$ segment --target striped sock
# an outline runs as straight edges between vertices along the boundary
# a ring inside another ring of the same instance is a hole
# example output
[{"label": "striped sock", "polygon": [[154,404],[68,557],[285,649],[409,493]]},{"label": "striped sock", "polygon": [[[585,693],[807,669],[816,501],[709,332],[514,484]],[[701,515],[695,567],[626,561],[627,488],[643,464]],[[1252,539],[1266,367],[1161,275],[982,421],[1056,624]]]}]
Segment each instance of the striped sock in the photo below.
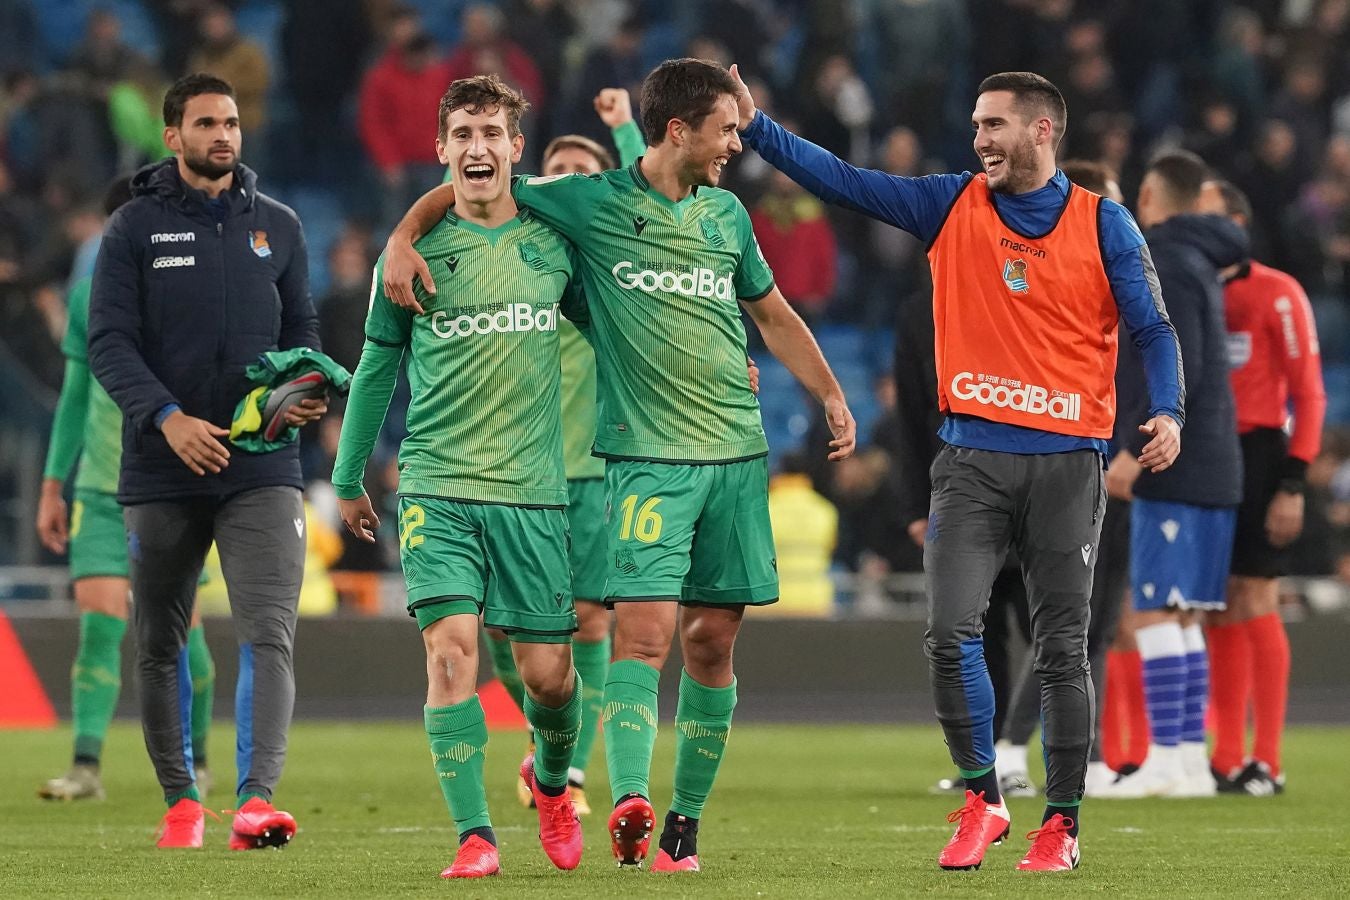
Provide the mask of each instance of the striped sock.
[{"label": "striped sock", "polygon": [[1198,625],[1187,625],[1181,632],[1181,639],[1186,647],[1186,711],[1181,723],[1181,741],[1185,744],[1205,744],[1205,714],[1208,710],[1209,700],[1209,655],[1205,650],[1205,634]]},{"label": "striped sock", "polygon": [[1182,628],[1178,622],[1170,621],[1139,628],[1135,635],[1143,665],[1144,687],[1152,744],[1163,747],[1178,747],[1181,741],[1187,694],[1187,660]]}]

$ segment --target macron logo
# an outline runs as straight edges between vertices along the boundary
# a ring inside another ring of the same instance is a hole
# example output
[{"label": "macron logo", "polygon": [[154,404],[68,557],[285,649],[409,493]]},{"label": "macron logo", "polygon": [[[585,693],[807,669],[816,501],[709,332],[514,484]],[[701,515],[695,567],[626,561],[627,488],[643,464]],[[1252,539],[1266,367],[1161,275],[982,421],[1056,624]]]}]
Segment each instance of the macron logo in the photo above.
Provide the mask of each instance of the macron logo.
[{"label": "macron logo", "polygon": [[192,232],[184,232],[180,233],[153,233],[150,238],[152,244],[167,243],[190,242],[195,242],[196,234]]},{"label": "macron logo", "polygon": [[1180,525],[1176,520],[1169,519],[1161,523],[1160,527],[1166,540],[1169,544],[1174,543],[1179,533]]}]

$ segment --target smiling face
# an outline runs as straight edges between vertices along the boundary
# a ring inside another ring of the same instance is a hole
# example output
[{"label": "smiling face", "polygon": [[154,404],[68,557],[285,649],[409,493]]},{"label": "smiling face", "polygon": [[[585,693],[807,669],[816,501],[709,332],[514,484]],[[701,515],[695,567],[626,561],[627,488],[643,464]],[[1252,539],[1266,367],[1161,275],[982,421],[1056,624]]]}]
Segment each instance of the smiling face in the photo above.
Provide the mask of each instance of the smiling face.
[{"label": "smiling face", "polygon": [[[1047,116],[1029,119],[1018,110],[1012,91],[989,91],[979,95],[972,118],[974,133],[973,147],[987,176],[990,190],[1001,193],[1017,194],[1036,189],[1042,185],[1043,154],[1048,143],[1053,140],[1053,124]],[[1053,148],[1049,154],[1053,166]]]},{"label": "smiling face", "polygon": [[211,180],[217,180],[233,172],[238,164],[242,141],[237,107],[233,98],[222,94],[200,94],[187,99],[180,126],[165,127],[164,140],[169,149],[181,158],[183,165],[193,173]]},{"label": "smiling face", "polygon": [[439,160],[452,169],[457,201],[490,206],[509,199],[512,165],[520,161],[525,138],[520,134],[511,135],[505,109],[488,106],[473,114],[463,107],[451,110],[447,115],[445,139],[437,138],[436,147]]},{"label": "smiling face", "polygon": [[694,128],[683,122],[674,123],[672,127],[680,134],[680,165],[681,181],[689,185],[704,186],[717,186],[725,166],[733,156],[741,152],[742,146],[738,133],[739,115],[735,97],[729,94],[719,96],[710,113],[704,117],[698,127]]}]

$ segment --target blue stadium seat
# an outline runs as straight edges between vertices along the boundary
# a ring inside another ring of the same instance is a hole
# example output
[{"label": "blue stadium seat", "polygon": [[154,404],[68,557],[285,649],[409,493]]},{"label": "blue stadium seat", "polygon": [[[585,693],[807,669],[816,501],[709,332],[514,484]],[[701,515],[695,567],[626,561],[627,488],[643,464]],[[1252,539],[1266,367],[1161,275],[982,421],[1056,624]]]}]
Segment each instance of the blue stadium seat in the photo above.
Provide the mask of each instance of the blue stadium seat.
[{"label": "blue stadium seat", "polygon": [[1326,425],[1350,426],[1350,364],[1325,364],[1323,373],[1328,402],[1326,420]]}]

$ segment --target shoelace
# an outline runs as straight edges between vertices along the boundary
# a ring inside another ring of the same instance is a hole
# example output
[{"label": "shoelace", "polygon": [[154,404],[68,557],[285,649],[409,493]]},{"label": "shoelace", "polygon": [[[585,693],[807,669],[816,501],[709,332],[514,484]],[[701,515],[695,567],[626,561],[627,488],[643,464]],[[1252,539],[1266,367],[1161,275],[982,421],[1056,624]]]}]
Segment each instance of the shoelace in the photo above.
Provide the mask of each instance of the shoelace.
[{"label": "shoelace", "polygon": [[555,830],[565,830],[578,822],[573,805],[568,794],[565,793],[556,799],[568,802],[549,803],[547,812]]},{"label": "shoelace", "polygon": [[170,826],[189,825],[194,824],[199,811],[210,816],[217,821],[222,820],[214,811],[200,806],[197,811],[190,808],[181,809],[176,805],[167,811],[156,834],[156,838],[162,837],[167,831]]},{"label": "shoelace", "polygon": [[[948,823],[960,821],[954,839],[968,838],[971,831],[977,827],[980,808],[988,805],[983,798],[983,793],[974,796],[962,807],[950,813],[947,818]],[[967,812],[972,814],[967,816]]]},{"label": "shoelace", "polygon": [[1056,860],[1060,858],[1058,842],[1050,839],[1069,833],[1073,823],[1073,819],[1061,818],[1057,821],[1052,820],[1044,824],[1040,828],[1027,833],[1026,838],[1033,841],[1027,857],[1045,860]]}]

